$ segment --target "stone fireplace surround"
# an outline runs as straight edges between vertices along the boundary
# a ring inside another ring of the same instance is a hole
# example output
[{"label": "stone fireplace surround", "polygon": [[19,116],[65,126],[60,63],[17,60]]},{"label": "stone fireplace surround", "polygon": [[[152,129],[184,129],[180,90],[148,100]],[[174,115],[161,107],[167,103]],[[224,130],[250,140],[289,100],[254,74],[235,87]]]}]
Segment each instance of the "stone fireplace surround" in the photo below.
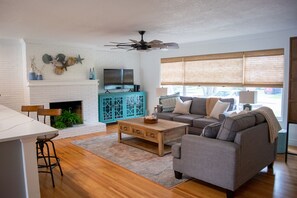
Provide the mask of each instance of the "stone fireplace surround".
[{"label": "stone fireplace surround", "polygon": [[[28,101],[28,104],[37,104],[44,105],[45,108],[49,108],[49,103],[57,102],[78,101],[82,101],[82,105],[83,125],[80,125],[66,129],[60,130],[58,138],[62,138],[80,135],[96,132],[106,131],[106,124],[98,122],[98,81],[94,80],[57,81],[45,80],[36,80],[34,81],[29,81],[27,88],[26,101]],[[48,118],[46,122],[50,125],[50,119]]]}]

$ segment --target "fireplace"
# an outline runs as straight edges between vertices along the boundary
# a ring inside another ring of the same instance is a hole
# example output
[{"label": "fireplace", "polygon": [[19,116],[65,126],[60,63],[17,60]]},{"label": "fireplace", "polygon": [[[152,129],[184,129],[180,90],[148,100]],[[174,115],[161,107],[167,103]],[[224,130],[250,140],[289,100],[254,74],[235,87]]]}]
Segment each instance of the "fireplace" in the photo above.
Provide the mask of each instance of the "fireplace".
[{"label": "fireplace", "polygon": [[[70,107],[68,106],[64,107],[64,102],[75,103],[70,105],[71,109],[76,109],[75,111],[80,113],[83,119],[83,124],[76,126],[67,128],[59,131],[59,138],[71,137],[79,135],[84,135],[89,133],[106,131],[106,124],[98,122],[98,81],[92,80],[73,80],[63,81],[37,80],[35,81],[30,81],[28,84],[28,88],[25,92],[26,102],[29,104],[37,104],[44,105],[45,108],[57,108],[52,106],[49,104],[63,103],[62,107],[58,106],[58,108],[66,109]],[[45,123],[50,124],[50,119],[47,119]]]},{"label": "fireplace", "polygon": [[[53,102],[49,103],[50,110],[51,109],[60,109],[70,111],[79,115],[82,119],[83,121],[82,101],[64,101],[62,102]],[[53,121],[51,118],[51,125],[53,125]]]}]

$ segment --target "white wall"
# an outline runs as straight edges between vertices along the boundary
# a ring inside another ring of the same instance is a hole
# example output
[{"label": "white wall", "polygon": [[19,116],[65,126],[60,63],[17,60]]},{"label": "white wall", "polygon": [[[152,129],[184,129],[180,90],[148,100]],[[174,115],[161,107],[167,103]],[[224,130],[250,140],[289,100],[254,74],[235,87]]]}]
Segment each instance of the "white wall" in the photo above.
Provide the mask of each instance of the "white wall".
[{"label": "white wall", "polygon": [[[31,58],[35,57],[36,67],[41,68],[45,65],[42,73],[44,80],[58,81],[77,80],[87,80],[89,76],[89,69],[94,67],[99,81],[99,92],[104,92],[103,87],[103,68],[127,68],[134,70],[134,80],[135,84],[140,84],[140,56],[138,52],[115,51],[101,51],[88,46],[72,46],[68,44],[63,44],[55,43],[51,44],[47,43],[36,43],[36,42],[13,39],[0,39],[0,103],[16,110],[20,110],[21,105],[30,103],[29,97],[28,80],[28,70],[30,72]],[[41,57],[45,54],[48,54],[54,57],[59,53],[63,53],[67,56],[75,56],[79,55],[84,59],[81,64],[76,64],[70,67],[61,75],[54,74],[54,66],[50,64],[44,64]]]},{"label": "white wall", "polygon": [[[88,74],[89,68],[94,68],[95,58],[95,50],[89,47],[71,46],[56,44],[38,43],[26,42],[26,63],[27,63],[26,67],[27,71],[30,71],[31,59],[34,56],[36,65],[40,70],[44,66],[42,73],[44,80],[57,80],[55,81],[64,80],[88,80]],[[67,67],[67,71],[60,75],[54,74],[54,66],[51,64],[44,64],[41,57],[45,54],[49,54],[54,58],[59,52],[69,57],[71,56],[76,58],[79,54],[84,59],[81,64],[79,63],[69,67]]]},{"label": "white wall", "polygon": [[[108,51],[96,50],[95,48],[78,46],[72,46],[60,44],[36,43],[26,42],[26,59],[27,64],[26,68],[29,72],[31,63],[31,58],[35,56],[35,62],[38,68],[42,68],[43,65],[45,65],[43,72],[43,76],[44,80],[87,80],[89,76],[89,68],[95,68],[96,73],[99,80],[99,84],[100,92],[104,92],[103,87],[103,68],[125,68],[134,69],[134,78],[135,84],[140,84],[139,73],[139,69],[140,63],[139,54],[134,52],[118,51]],[[75,56],[79,55],[84,59],[81,64],[76,64],[67,68],[62,75],[58,75],[53,72],[54,66],[51,64],[43,64],[42,57],[44,54],[48,54],[54,57],[59,53],[63,53],[67,56]]]},{"label": "white wall", "polygon": [[100,50],[96,51],[95,60],[95,66],[97,73],[97,77],[99,80],[99,92],[102,93],[104,92],[103,85],[103,69],[109,68],[113,68],[117,69],[121,68],[128,69],[133,69],[134,71],[134,84],[140,84],[140,58],[139,53],[135,52],[117,51],[98,51]]},{"label": "white wall", "polygon": [[[162,58],[184,56],[210,54],[242,51],[260,50],[278,48],[285,48],[285,77],[282,107],[283,110],[282,115],[283,119],[281,122],[283,128],[286,128],[287,114],[288,83],[289,54],[289,38],[297,35],[297,29],[293,29],[289,31],[274,32],[272,33],[258,34],[238,37],[214,40],[195,43],[180,45],[180,49],[163,52],[155,51],[148,53],[141,53],[141,77],[144,88],[148,93],[148,109],[151,114],[153,108],[158,102],[158,98],[156,97],[155,90],[160,84],[160,59]],[[292,127],[289,140],[291,144],[297,145],[297,128]]]},{"label": "white wall", "polygon": [[16,39],[0,39],[0,95],[1,93],[0,100],[0,104],[4,105],[15,110],[20,110],[20,106],[24,103],[23,78],[22,55],[22,48],[21,41]]}]

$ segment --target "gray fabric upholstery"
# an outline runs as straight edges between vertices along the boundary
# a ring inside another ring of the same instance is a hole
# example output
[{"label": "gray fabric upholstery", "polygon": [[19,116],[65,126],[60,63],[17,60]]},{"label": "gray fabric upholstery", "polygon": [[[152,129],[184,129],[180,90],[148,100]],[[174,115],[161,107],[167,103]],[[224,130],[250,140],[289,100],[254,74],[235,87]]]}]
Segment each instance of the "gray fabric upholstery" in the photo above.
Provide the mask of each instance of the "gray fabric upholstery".
[{"label": "gray fabric upholstery", "polygon": [[160,113],[156,113],[158,119],[172,120],[171,121],[173,120],[173,117],[178,116],[183,114],[174,114],[170,112],[162,112]]},{"label": "gray fabric upholstery", "polygon": [[181,143],[177,143],[173,145],[172,148],[171,147],[173,157],[176,158],[180,159],[181,153]]},{"label": "gray fabric upholstery", "polygon": [[209,118],[204,117],[200,118],[193,120],[193,126],[199,128],[203,129],[205,127],[210,124],[218,122],[218,120],[214,118]]},{"label": "gray fabric upholstery", "polygon": [[191,114],[206,115],[206,98],[200,98],[194,97],[192,101],[192,106],[191,104],[190,112]]},{"label": "gray fabric upholstery", "polygon": [[259,112],[255,111],[250,111],[252,112],[247,112],[254,115],[255,115],[256,120],[256,124],[258,124],[262,123],[266,121],[265,117]]},{"label": "gray fabric upholstery", "polygon": [[221,126],[221,123],[219,122],[215,123],[213,123],[209,125],[206,126],[203,130],[201,136],[207,137],[210,138],[216,138]]},{"label": "gray fabric upholstery", "polygon": [[242,131],[238,132],[234,141],[236,143],[242,146],[241,153],[243,157],[241,159],[241,171],[246,174],[240,174],[238,178],[238,185],[241,185],[247,181],[266,166],[272,162],[271,159],[275,159],[277,144],[276,140],[272,145],[270,142],[268,132],[268,125],[266,122],[255,126],[256,127],[249,128]]},{"label": "gray fabric upholstery", "polygon": [[235,137],[237,132],[248,128],[254,126],[255,126],[256,120],[255,115],[251,114],[242,114],[232,117],[227,117],[223,122],[217,137],[217,139],[228,141],[234,141]]},{"label": "gray fabric upholstery", "polygon": [[173,117],[173,121],[181,122],[186,123],[191,125],[189,126],[193,126],[193,120],[199,118],[204,117],[200,115],[190,114],[188,115],[181,115]]},{"label": "gray fabric upholstery", "polygon": [[[162,119],[170,120],[173,121],[184,122],[190,124],[189,128],[188,129],[189,134],[195,134],[200,135],[204,127],[208,125],[220,121],[218,122],[223,122],[225,118],[229,114],[225,113],[219,115],[219,120],[217,120],[213,118],[205,118],[206,114],[206,102],[207,98],[190,97],[186,96],[179,96],[182,101],[192,100],[192,103],[190,109],[190,115],[185,117],[180,114],[173,114],[173,108],[167,108],[164,113],[164,111],[160,112],[158,109],[158,113],[156,113],[157,118]],[[232,98],[223,98],[225,99],[220,99],[221,101],[230,103],[229,109],[232,109],[234,106],[234,99]],[[165,97],[165,98],[171,97],[175,97],[178,95],[170,95]],[[164,98],[164,97],[159,97],[161,98],[159,99]]]},{"label": "gray fabric upholstery", "polygon": [[236,111],[228,111],[226,112],[225,112],[221,114],[219,114],[219,121],[222,122],[224,121],[226,117],[228,117],[234,112],[236,113]]},{"label": "gray fabric upholstery", "polygon": [[[239,118],[237,124],[241,124],[244,126],[234,125],[233,128],[236,132],[234,142],[224,141],[217,139],[208,138],[201,136],[187,134],[182,137],[181,145],[175,148],[173,162],[173,170],[205,182],[233,191],[237,189],[243,184],[254,176],[266,166],[270,164],[275,160],[276,154],[277,143],[269,144],[269,134],[267,121],[256,125],[251,124],[248,128],[244,121],[250,122],[251,117],[254,117],[254,123],[255,121],[255,116],[250,114],[244,114]],[[178,156],[178,148],[181,147],[180,154]],[[236,122],[237,118],[232,121]]]},{"label": "gray fabric upholstery", "polygon": [[239,157],[239,145],[229,142],[193,135],[185,135],[182,137],[181,150],[181,155],[180,160],[182,163],[181,170],[177,170],[177,171],[206,182],[217,185],[226,189],[232,189],[235,184],[234,180],[237,167],[236,163]]},{"label": "gray fabric upholstery", "polygon": [[184,96],[180,96],[180,98],[183,102],[186,101],[194,99],[192,97]]},{"label": "gray fabric upholstery", "polygon": [[201,135],[201,134],[203,130],[202,128],[193,127],[189,126],[188,129],[188,133],[190,134]]}]

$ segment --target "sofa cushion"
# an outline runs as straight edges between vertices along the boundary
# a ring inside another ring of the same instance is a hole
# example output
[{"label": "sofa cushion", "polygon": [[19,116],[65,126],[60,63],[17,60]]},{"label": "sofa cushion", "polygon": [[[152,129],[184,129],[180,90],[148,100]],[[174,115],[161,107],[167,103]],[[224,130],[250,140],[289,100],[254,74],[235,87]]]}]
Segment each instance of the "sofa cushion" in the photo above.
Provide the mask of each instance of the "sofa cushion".
[{"label": "sofa cushion", "polygon": [[210,114],[210,118],[211,117],[218,119],[219,119],[219,115],[225,112],[229,107],[230,103],[226,102],[222,102],[219,100],[218,100],[212,110]]},{"label": "sofa cushion", "polygon": [[191,114],[189,112],[192,101],[193,100],[184,101],[184,102],[180,99],[178,98],[176,101],[176,103],[173,113],[187,114]]},{"label": "sofa cushion", "polygon": [[255,111],[251,111],[248,113],[255,115],[256,121],[256,125],[262,123],[266,121],[265,117],[259,112]]},{"label": "sofa cushion", "polygon": [[183,102],[184,101],[192,100],[192,97],[186,96],[180,96],[180,98]]},{"label": "sofa cushion", "polygon": [[248,113],[245,114],[237,115],[233,117],[228,117],[224,120],[217,136],[217,139],[234,142],[235,137],[237,132],[247,129],[247,128],[255,126],[256,120],[255,115]]},{"label": "sofa cushion", "polygon": [[181,122],[189,124],[191,126],[193,126],[193,120],[199,118],[204,117],[200,115],[190,114],[188,115],[181,115],[173,117],[173,121]]},{"label": "sofa cushion", "polygon": [[190,111],[191,114],[204,115],[206,115],[206,98],[201,98],[193,97],[192,103]]},{"label": "sofa cushion", "polygon": [[160,96],[160,100],[159,98],[160,103],[163,107],[163,112],[172,112],[174,110],[176,102],[176,99],[179,98],[179,93],[175,93],[175,94],[163,96]]},{"label": "sofa cushion", "polygon": [[190,127],[192,126],[188,126],[188,134],[201,135],[203,129],[202,128],[192,127],[194,126]]},{"label": "sofa cushion", "polygon": [[220,101],[225,102],[226,102],[230,103],[229,108],[228,107],[227,111],[231,111],[234,110],[234,101],[235,103],[234,98],[220,98]]},{"label": "sofa cushion", "polygon": [[202,136],[215,139],[216,138],[221,126],[221,123],[219,122],[215,122],[217,123],[213,123],[206,126],[203,130],[201,136]]},{"label": "sofa cushion", "polygon": [[170,112],[159,112],[161,113],[156,113],[158,119],[172,120],[171,121],[173,120],[173,117],[181,115],[182,114],[174,114]]},{"label": "sofa cushion", "polygon": [[218,122],[218,120],[213,118],[209,118],[204,117],[200,118],[193,120],[193,126],[199,128],[203,129],[205,127],[210,124]]}]

